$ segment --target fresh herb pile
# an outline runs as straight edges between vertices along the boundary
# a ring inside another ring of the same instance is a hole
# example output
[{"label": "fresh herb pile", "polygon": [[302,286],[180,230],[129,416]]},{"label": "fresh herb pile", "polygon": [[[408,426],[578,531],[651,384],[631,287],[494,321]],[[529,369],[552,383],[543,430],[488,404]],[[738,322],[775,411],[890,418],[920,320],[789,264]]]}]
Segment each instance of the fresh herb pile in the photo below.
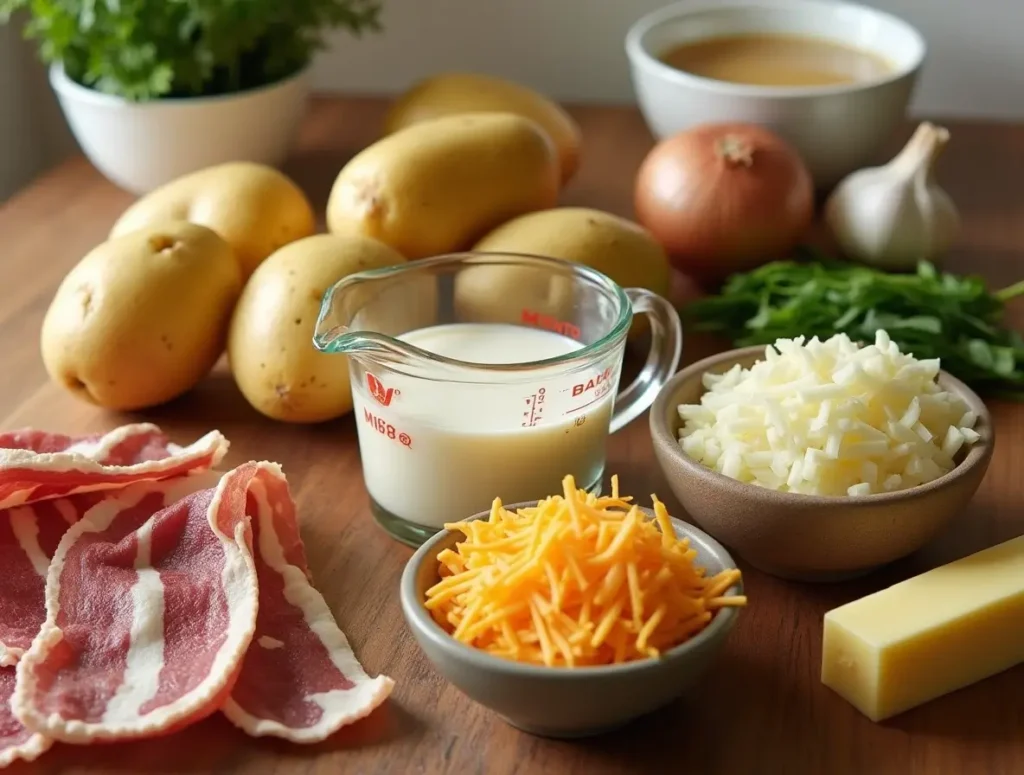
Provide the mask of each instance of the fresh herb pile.
[{"label": "fresh herb pile", "polygon": [[991,293],[982,279],[938,272],[931,263],[921,262],[916,274],[895,274],[818,257],[813,261],[779,261],[730,277],[719,295],[692,302],[683,312],[697,330],[722,332],[740,346],[773,343],[776,339],[800,336],[826,338],[841,332],[859,340],[872,340],[877,330],[884,329],[903,351],[921,359],[940,358],[942,368],[986,395],[1024,400],[1024,338],[1001,326],[1005,303],[1016,296],[1024,296],[1024,281]]},{"label": "fresh herb pile", "polygon": [[355,34],[378,28],[379,4],[376,0],[0,0],[0,23],[20,9],[29,13],[25,34],[38,42],[43,60],[62,63],[69,78],[93,89],[136,101],[167,97],[189,97],[230,93],[268,84],[292,75],[306,65],[315,51],[323,46],[324,31],[333,27],[344,28]]}]

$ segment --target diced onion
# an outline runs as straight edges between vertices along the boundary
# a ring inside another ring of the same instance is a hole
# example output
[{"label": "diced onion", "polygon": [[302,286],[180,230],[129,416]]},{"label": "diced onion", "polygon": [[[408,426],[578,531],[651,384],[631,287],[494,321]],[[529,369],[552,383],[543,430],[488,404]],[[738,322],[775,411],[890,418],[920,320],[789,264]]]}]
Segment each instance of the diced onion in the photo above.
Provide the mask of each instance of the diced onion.
[{"label": "diced onion", "polygon": [[680,443],[684,453],[710,468],[737,480],[776,490],[832,496],[860,496],[909,488],[938,478],[953,468],[958,455],[981,437],[974,428],[978,417],[959,396],[943,390],[935,381],[941,364],[935,359],[919,360],[901,352],[884,331],[879,331],[873,344],[861,348],[842,333],[827,340],[781,339],[765,350],[765,357],[746,370],[737,364],[723,374],[704,374],[701,404],[680,406]]}]

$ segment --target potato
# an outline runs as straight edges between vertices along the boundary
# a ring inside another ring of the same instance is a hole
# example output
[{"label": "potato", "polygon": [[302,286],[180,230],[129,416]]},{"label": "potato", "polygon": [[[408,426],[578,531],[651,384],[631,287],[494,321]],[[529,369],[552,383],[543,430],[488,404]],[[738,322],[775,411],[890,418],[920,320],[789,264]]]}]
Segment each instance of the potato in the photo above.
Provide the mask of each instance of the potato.
[{"label": "potato", "polygon": [[134,410],[161,404],[189,390],[208,373],[222,353],[233,307],[242,289],[242,276],[231,247],[212,230],[180,220],[153,224],[102,244],[86,255],[64,278],[45,316],[41,334],[42,357],[50,378],[82,398],[109,409]]},{"label": "potato", "polygon": [[206,226],[214,230],[231,245],[246,278],[268,256],[283,245],[315,233],[315,215],[304,193],[286,176],[273,168],[249,162],[230,162],[200,170],[172,181],[142,197],[126,210],[112,228],[110,236],[117,237],[156,221],[179,219]]},{"label": "potato", "polygon": [[578,125],[560,106],[539,93],[519,84],[487,75],[468,73],[442,73],[421,81],[399,97],[388,112],[385,121],[385,132],[389,134],[422,121],[453,114],[471,112],[505,112],[517,114],[534,121],[542,127],[552,140],[557,150],[563,185],[575,174],[579,164],[581,137]]},{"label": "potato", "polygon": [[381,240],[411,260],[464,249],[490,229],[514,216],[553,206],[558,196],[559,164],[551,141],[535,122],[509,113],[474,113],[444,117],[417,123],[380,140],[359,153],[339,172],[327,204],[327,222],[331,233],[358,233]]},{"label": "potato", "polygon": [[[524,253],[553,257],[589,266],[605,274],[622,287],[641,287],[667,297],[670,285],[670,265],[664,250],[646,230],[629,220],[595,209],[566,207],[527,214],[507,222],[486,235],[472,249],[477,251]],[[499,322],[519,322],[524,308],[566,321],[575,303],[570,284],[561,278],[549,277],[543,281],[537,271],[527,267],[502,267],[498,268],[472,268],[459,275],[455,290],[456,307],[459,313],[480,320]],[[644,318],[638,318],[634,333],[644,330]]]},{"label": "potato", "polygon": [[[247,283],[233,315],[228,341],[229,363],[237,385],[251,405],[269,418],[298,423],[309,423],[327,420],[347,413],[352,407],[348,358],[344,355],[321,353],[314,348],[313,337],[323,295],[329,287],[350,274],[406,262],[400,254],[376,240],[356,235],[317,235],[294,242],[274,253],[257,269]],[[353,301],[354,310],[360,301]],[[428,316],[433,321],[433,309]]]}]

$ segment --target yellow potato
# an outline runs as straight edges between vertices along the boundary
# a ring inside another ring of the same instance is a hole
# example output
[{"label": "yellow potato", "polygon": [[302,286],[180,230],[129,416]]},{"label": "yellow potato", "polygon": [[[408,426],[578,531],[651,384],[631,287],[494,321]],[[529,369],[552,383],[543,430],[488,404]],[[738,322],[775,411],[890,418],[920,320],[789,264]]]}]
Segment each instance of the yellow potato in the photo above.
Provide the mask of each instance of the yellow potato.
[{"label": "yellow potato", "polygon": [[464,249],[488,230],[510,218],[553,205],[558,197],[559,166],[552,142],[535,122],[509,113],[471,113],[439,118],[412,125],[384,138],[362,151],[341,170],[334,184],[327,206],[327,224],[333,233],[355,233],[379,239],[412,260]]},{"label": "yellow potato", "polygon": [[172,181],[142,197],[125,211],[112,228],[110,236],[116,237],[152,223],[169,219],[184,220],[211,228],[230,244],[235,252],[244,276],[248,277],[265,258],[282,246],[313,233],[315,229],[315,216],[306,195],[287,177],[271,167],[248,162],[230,162],[197,171]]},{"label": "yellow potato", "polygon": [[561,332],[572,332],[571,328],[560,324],[572,323],[576,281],[571,272],[553,272],[550,267],[512,266],[499,264],[466,267],[455,279],[453,300],[456,316],[461,320],[480,322],[533,325]]},{"label": "yellow potato", "polygon": [[106,242],[89,252],[64,278],[44,318],[41,335],[42,359],[51,378],[83,399],[115,410],[134,410],[161,404],[187,391],[207,374],[223,351],[232,308],[242,289],[242,277],[231,247],[212,230],[180,220],[154,224]]},{"label": "yellow potato", "polygon": [[[340,416],[353,409],[347,356],[318,352],[312,342],[323,295],[336,282],[353,273],[404,263],[404,257],[377,240],[355,235],[315,235],[290,244],[270,256],[251,276],[234,311],[228,341],[229,363],[237,385],[251,405],[269,418],[298,423],[318,422]],[[404,309],[413,309],[415,304],[404,304]]]},{"label": "yellow potato", "polygon": [[[552,257],[590,266],[606,275],[622,287],[641,287],[667,297],[670,285],[670,265],[664,250],[644,228],[628,220],[602,211],[587,208],[565,207],[531,213],[506,222],[485,236],[472,249],[476,251],[524,253]],[[527,267],[472,268],[459,276],[455,290],[455,303],[459,313],[480,320],[499,322],[521,322],[524,309],[563,320],[569,320],[576,301],[569,281],[558,276],[544,278],[536,270]],[[638,318],[633,334],[645,330],[644,318]]]},{"label": "yellow potato", "polygon": [[595,209],[576,207],[562,207],[527,214],[506,222],[480,239],[473,248],[477,251],[516,252],[543,255],[586,265],[605,274],[622,287],[642,287],[664,296],[668,294],[670,279],[670,264],[663,248],[643,227],[624,218]]},{"label": "yellow potato", "polygon": [[579,165],[581,137],[578,125],[559,105],[541,94],[520,84],[487,75],[468,73],[442,73],[421,81],[400,96],[390,109],[385,120],[385,132],[389,134],[421,121],[459,113],[476,112],[505,112],[517,114],[534,121],[542,127],[552,140],[558,152],[562,183],[567,182],[575,173]]}]

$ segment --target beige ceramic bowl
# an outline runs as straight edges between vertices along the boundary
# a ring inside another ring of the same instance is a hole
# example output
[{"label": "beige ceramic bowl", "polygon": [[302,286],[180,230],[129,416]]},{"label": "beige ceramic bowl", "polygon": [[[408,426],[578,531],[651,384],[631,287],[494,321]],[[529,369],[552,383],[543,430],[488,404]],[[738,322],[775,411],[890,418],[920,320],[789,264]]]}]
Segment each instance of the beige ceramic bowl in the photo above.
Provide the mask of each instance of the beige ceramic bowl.
[{"label": "beige ceramic bowl", "polygon": [[682,370],[664,385],[650,412],[650,426],[656,456],[674,494],[695,522],[759,570],[784,578],[806,581],[836,581],[860,575],[914,552],[930,541],[972,498],[987,471],[995,441],[990,416],[982,400],[962,382],[942,371],[937,381],[945,389],[960,395],[979,418],[975,427],[981,438],[973,444],[952,471],[929,483],[898,492],[852,497],[828,497],[779,492],[739,482],[709,469],[683,453],[677,438],[682,423],[677,410],[678,405],[698,403],[704,390],[701,377],[705,372],[722,373],[738,363],[746,368],[764,356],[764,345],[730,351],[707,358]]},{"label": "beige ceramic bowl", "polygon": [[[600,734],[670,703],[696,682],[722,647],[740,612],[734,608],[722,608],[701,633],[657,658],[604,667],[552,668],[523,664],[490,655],[456,641],[434,621],[423,605],[426,590],[439,581],[437,555],[455,544],[462,534],[443,530],[421,546],[407,564],[401,580],[400,595],[403,612],[416,641],[441,674],[472,699],[489,708],[522,731],[547,737],[572,738]],[[689,540],[708,576],[736,565],[720,543],[694,527],[673,518],[676,534]],[[729,589],[728,595],[742,594],[741,583]],[[509,510],[535,505],[535,502],[510,505]],[[472,518],[485,518],[489,511]]]}]

